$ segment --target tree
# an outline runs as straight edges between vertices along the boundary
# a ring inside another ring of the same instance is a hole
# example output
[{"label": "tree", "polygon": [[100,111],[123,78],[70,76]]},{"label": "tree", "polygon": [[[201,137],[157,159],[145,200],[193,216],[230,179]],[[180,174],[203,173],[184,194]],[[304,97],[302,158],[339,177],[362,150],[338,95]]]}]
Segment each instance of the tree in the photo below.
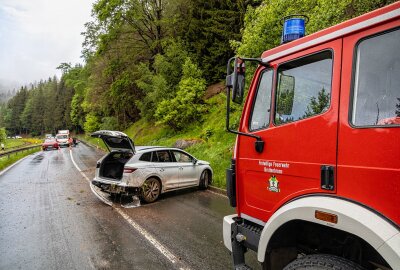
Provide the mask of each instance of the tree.
[{"label": "tree", "polygon": [[86,117],[86,122],[85,120],[84,128],[86,132],[91,133],[99,129],[100,123],[99,119],[96,115],[89,113]]},{"label": "tree", "polygon": [[374,0],[370,1],[358,0],[300,0],[296,1],[276,0],[264,0],[262,4],[256,8],[249,7],[246,13],[244,21],[245,26],[242,33],[242,38],[240,42],[232,42],[232,46],[236,49],[238,55],[248,57],[260,57],[261,53],[266,50],[278,46],[280,42],[282,31],[281,19],[286,16],[294,14],[303,14],[309,16],[309,22],[306,27],[307,35],[349,19],[391,3],[396,2],[395,0]]},{"label": "tree", "polygon": [[7,135],[6,130],[3,126],[1,129],[0,127],[0,143],[4,143],[6,141]]},{"label": "tree", "polygon": [[314,97],[314,96],[310,98],[310,102],[304,115],[303,118],[309,117],[314,115],[319,114],[327,110],[329,106],[330,100],[330,94],[326,92],[324,88],[322,88],[318,93],[318,98]]},{"label": "tree", "polygon": [[205,107],[202,99],[206,86],[206,82],[202,75],[201,70],[193,63],[188,56],[183,66],[183,75],[179,84],[177,93],[175,98],[162,101],[157,108],[156,117],[158,119],[158,123],[169,124],[174,130],[181,130],[188,124],[194,121],[201,119],[202,113],[205,112]]}]

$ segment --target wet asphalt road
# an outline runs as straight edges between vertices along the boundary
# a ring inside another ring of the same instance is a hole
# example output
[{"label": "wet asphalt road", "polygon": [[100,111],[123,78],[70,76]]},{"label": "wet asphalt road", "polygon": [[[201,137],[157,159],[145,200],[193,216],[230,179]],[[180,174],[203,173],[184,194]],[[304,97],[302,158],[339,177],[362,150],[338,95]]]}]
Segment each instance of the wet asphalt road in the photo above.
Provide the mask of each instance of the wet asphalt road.
[{"label": "wet asphalt road", "polygon": [[[92,194],[88,182],[74,166],[68,147],[60,150],[40,152],[30,156],[0,176],[0,269],[232,269],[231,258],[223,244],[222,233],[222,217],[235,211],[228,204],[228,200],[223,196],[206,191],[194,189],[164,194],[155,203],[129,209],[108,206],[100,201]],[[78,147],[72,149],[72,156],[78,166],[89,179],[93,178],[96,161],[104,154],[81,143]],[[165,248],[174,256],[172,260],[143,235],[143,230]],[[254,254],[249,253],[248,261],[251,266],[258,268]],[[136,229],[128,222],[127,217],[136,223],[142,231]]]}]

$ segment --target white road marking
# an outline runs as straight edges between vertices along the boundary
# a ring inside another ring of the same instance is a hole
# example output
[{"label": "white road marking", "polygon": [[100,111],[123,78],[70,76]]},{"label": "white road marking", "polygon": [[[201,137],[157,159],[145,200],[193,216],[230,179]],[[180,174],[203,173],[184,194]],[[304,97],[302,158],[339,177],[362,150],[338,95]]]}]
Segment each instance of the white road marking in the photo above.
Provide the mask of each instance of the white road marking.
[{"label": "white road marking", "polygon": [[[177,257],[158,241],[149,233],[142,227],[133,220],[120,208],[115,207],[114,205],[109,205],[118,213],[138,232],[144,237],[163,255],[173,264],[178,265],[179,269],[180,270],[190,270],[190,268],[184,265]],[[70,156],[73,163],[76,168],[86,180],[90,183],[90,180],[86,175],[80,168],[74,160],[72,153],[72,151],[70,148]]]},{"label": "white road marking", "polygon": [[225,198],[228,198],[227,195],[222,194],[211,190],[209,189],[208,189],[205,191],[221,196]]}]

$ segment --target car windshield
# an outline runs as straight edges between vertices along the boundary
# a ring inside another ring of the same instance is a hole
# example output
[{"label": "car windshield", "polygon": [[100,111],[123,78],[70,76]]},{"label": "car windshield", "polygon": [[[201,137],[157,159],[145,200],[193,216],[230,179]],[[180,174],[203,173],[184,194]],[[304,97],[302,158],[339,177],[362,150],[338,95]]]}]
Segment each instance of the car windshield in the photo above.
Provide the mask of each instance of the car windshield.
[{"label": "car windshield", "polygon": [[53,139],[46,139],[45,142],[48,143],[56,141]]},{"label": "car windshield", "polygon": [[66,139],[69,137],[66,135],[57,135],[57,139]]}]

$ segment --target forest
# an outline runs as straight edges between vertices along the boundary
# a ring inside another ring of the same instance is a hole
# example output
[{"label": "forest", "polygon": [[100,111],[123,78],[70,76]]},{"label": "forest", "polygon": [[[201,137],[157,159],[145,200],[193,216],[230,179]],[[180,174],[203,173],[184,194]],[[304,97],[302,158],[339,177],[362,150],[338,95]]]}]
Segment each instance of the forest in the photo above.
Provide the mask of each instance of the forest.
[{"label": "forest", "polygon": [[83,64],[60,63],[58,67],[62,72],[61,78],[51,77],[20,88],[10,100],[0,103],[0,127],[5,127],[9,135],[26,134],[37,136],[50,132],[54,133],[59,129],[69,129],[79,133],[89,133],[99,129],[125,130],[140,120],[153,125],[165,127],[176,132],[184,131],[190,124],[202,122],[211,110],[212,103],[206,102],[205,93],[209,87],[224,81],[227,61],[231,56],[259,57],[263,51],[278,46],[281,38],[282,18],[292,14],[303,14],[309,17],[307,35],[351,18],[394,2],[390,0],[300,0],[296,1],[276,0],[224,0],[220,1],[180,0],[97,0],[92,6],[92,20],[85,24],[84,41],[82,48]]}]

